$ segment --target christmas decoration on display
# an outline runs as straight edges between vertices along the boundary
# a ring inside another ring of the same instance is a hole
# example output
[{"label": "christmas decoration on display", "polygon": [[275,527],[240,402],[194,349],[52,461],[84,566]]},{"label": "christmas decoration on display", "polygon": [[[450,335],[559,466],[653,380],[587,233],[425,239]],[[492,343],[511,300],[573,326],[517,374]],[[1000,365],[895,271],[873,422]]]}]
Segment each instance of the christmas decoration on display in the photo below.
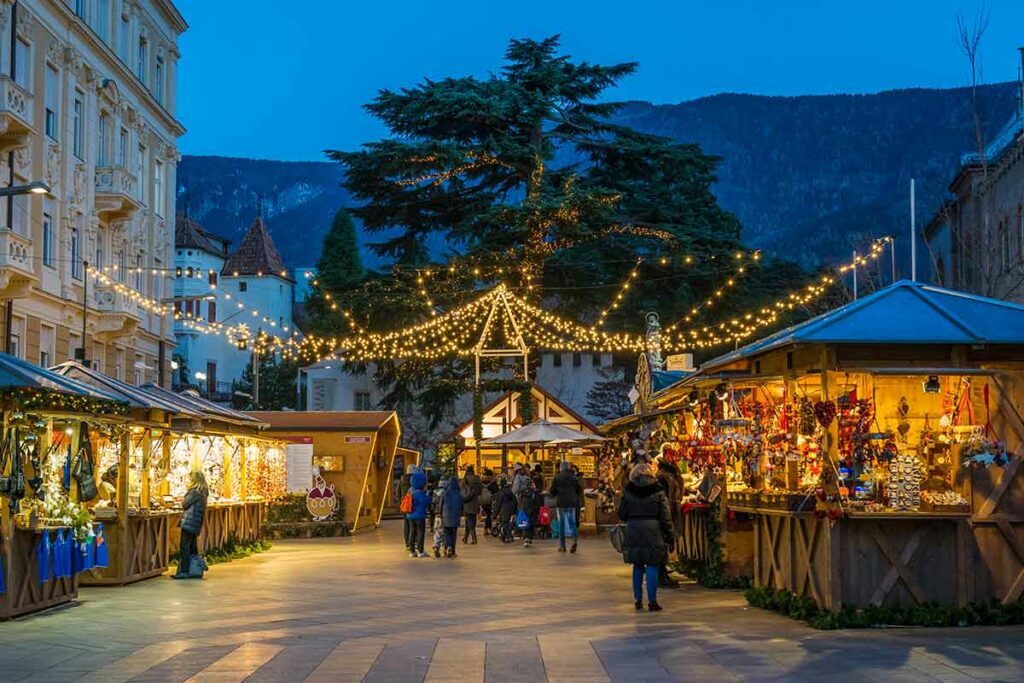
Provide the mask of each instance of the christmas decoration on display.
[{"label": "christmas decoration on display", "polygon": [[337,507],[337,500],[334,485],[326,482],[320,474],[319,468],[315,468],[313,487],[309,489],[306,498],[306,508],[313,517],[314,521],[326,521],[333,516]]},{"label": "christmas decoration on display", "polygon": [[887,491],[889,507],[898,510],[915,510],[920,507],[921,499],[921,484],[924,478],[924,472],[921,461],[911,453],[898,453],[889,463],[889,475],[887,485]]}]

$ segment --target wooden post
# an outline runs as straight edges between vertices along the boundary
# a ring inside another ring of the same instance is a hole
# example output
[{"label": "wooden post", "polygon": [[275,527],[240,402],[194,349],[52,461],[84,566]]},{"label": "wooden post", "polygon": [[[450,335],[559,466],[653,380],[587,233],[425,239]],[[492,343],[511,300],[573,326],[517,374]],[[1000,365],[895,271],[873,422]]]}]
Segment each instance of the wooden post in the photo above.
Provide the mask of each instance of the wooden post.
[{"label": "wooden post", "polygon": [[117,524],[120,541],[115,548],[117,557],[116,562],[116,570],[122,577],[127,570],[129,537],[128,520],[129,496],[129,476],[130,456],[132,444],[132,436],[130,427],[125,426],[120,439],[120,447],[116,495],[117,505]]},{"label": "wooden post", "polygon": [[142,460],[140,472],[140,507],[146,509],[150,508],[150,500],[151,496],[150,487],[150,466],[152,455],[152,428],[146,428],[143,433],[141,446],[142,448]]},{"label": "wooden post", "polygon": [[[240,483],[240,496],[243,501],[248,498],[248,459],[249,449],[248,445],[240,445],[240,470],[238,475]],[[258,457],[265,457],[265,450],[262,444],[257,448],[261,448],[261,452]]]},{"label": "wooden post", "polygon": [[231,498],[231,486],[232,478],[234,474],[231,467],[232,461],[231,457],[233,448],[231,437],[223,436],[225,437],[213,437],[220,438],[222,442],[222,486],[221,495],[225,498]]},{"label": "wooden post", "polygon": [[161,470],[167,470],[168,474],[165,474],[160,484],[160,489],[161,495],[170,495],[169,473],[171,464],[171,458],[172,442],[173,436],[171,432],[163,430],[161,436]]}]

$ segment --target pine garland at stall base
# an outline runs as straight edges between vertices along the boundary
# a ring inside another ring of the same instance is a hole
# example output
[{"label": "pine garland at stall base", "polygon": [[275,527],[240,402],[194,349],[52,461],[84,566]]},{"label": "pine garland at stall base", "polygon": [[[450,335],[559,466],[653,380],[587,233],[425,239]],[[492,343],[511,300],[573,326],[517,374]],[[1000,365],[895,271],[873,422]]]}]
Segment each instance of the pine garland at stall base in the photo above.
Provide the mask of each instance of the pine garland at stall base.
[{"label": "pine garland at stall base", "polygon": [[719,497],[710,507],[707,512],[706,538],[707,542],[707,560],[703,562],[681,558],[677,564],[678,571],[690,577],[703,587],[715,589],[728,588],[747,588],[750,584],[750,578],[742,576],[733,576],[726,573],[721,538],[722,525],[721,520],[721,501]]},{"label": "pine garland at stall base", "polygon": [[857,608],[845,607],[840,612],[831,612],[820,608],[811,598],[798,596],[788,590],[761,587],[748,589],[745,594],[748,603],[752,606],[774,611],[794,619],[806,622],[814,628],[822,630],[889,626],[947,627],[1024,625],[1024,602],[1020,601],[1004,605],[997,600],[981,603],[971,603],[964,607],[960,607],[931,603],[914,606]]},{"label": "pine garland at stall base", "polygon": [[[209,550],[203,556],[208,565],[224,563],[243,558],[269,550],[272,546],[270,542],[262,539],[249,543],[239,543],[235,538],[230,538],[222,547]],[[177,566],[177,558],[172,558],[170,566]]]}]

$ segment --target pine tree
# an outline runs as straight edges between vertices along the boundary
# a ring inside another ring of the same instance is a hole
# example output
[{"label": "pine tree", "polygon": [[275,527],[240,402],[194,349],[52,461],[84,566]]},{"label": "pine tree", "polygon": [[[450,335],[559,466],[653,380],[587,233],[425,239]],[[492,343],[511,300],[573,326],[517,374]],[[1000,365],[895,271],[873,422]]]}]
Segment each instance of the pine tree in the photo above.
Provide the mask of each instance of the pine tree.
[{"label": "pine tree", "polygon": [[324,237],[321,255],[317,263],[319,282],[329,291],[340,292],[360,284],[366,275],[361,259],[355,226],[349,214],[344,208],[336,213],[330,229]]}]

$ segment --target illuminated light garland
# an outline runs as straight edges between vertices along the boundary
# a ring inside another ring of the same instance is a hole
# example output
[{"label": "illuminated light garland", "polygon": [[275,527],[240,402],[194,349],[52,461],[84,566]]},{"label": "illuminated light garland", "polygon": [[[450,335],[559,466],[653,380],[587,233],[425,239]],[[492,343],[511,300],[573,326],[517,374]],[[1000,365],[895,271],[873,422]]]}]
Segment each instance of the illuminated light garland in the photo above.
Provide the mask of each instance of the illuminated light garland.
[{"label": "illuminated light garland", "polygon": [[618,307],[627,294],[632,282],[639,275],[639,268],[642,262],[642,257],[637,259],[636,263],[630,272],[627,278],[620,287],[611,304],[600,312],[597,320],[593,326],[595,328],[603,326],[608,315]]},{"label": "illuminated light garland", "polygon": [[[730,321],[719,324],[719,330],[729,332],[726,328],[730,326],[738,330],[721,336],[694,335],[692,330],[683,330],[673,339],[670,335],[666,335],[665,343],[667,347],[676,350],[688,348],[708,348],[722,344],[741,341],[748,338],[761,329],[777,322],[781,315],[799,307],[809,304],[823,296],[841,278],[826,274],[817,282],[788,293],[766,306],[734,316]],[[835,268],[834,272],[844,274],[858,267],[876,261],[884,253],[885,245],[893,243],[891,237],[882,237],[874,241],[867,254],[858,256],[854,259]],[[690,339],[686,338],[689,333]]]},{"label": "illuminated light garland", "polygon": [[169,310],[167,305],[155,299],[150,298],[125,284],[111,278],[101,271],[90,266],[86,266],[86,274],[101,284],[128,298],[146,311],[161,316],[165,315]]}]

